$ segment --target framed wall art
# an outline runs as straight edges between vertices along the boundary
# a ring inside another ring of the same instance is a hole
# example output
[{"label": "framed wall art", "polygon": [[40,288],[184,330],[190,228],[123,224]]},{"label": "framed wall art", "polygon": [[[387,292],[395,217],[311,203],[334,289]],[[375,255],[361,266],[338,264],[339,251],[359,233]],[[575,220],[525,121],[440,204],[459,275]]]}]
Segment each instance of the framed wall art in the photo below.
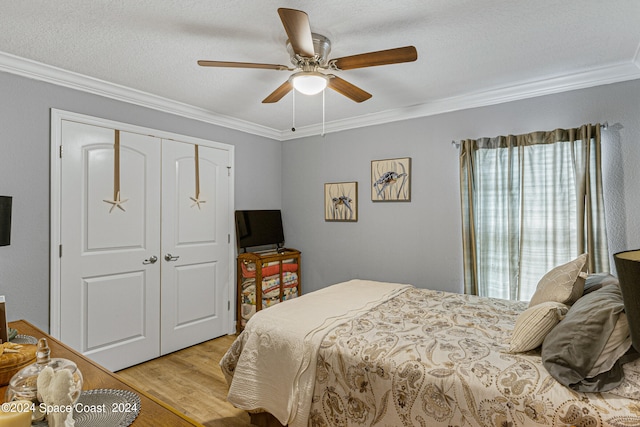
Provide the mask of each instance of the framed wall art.
[{"label": "framed wall art", "polygon": [[353,222],[357,221],[358,216],[357,187],[357,182],[340,182],[338,183],[325,183],[324,188],[324,211],[325,221],[332,221]]},{"label": "framed wall art", "polygon": [[375,202],[398,201],[409,202],[411,193],[411,157],[379,160],[371,160],[371,200]]}]

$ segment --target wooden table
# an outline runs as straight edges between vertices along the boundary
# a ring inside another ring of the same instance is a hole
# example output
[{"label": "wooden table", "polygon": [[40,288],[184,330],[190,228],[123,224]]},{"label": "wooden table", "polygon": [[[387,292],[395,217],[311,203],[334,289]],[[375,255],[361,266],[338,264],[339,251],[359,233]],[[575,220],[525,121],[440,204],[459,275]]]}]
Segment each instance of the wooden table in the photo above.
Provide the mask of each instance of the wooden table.
[{"label": "wooden table", "polygon": [[[141,401],[140,413],[131,426],[137,427],[178,426],[194,426],[205,427],[152,396],[128,383],[116,374],[111,372],[27,322],[23,320],[11,322],[9,326],[17,330],[19,334],[29,335],[38,338],[46,337],[51,351],[51,357],[64,358],[71,360],[76,363],[83,375],[83,390],[100,389],[118,389],[127,390],[137,393]],[[4,401],[6,386],[0,388],[0,400]]]}]

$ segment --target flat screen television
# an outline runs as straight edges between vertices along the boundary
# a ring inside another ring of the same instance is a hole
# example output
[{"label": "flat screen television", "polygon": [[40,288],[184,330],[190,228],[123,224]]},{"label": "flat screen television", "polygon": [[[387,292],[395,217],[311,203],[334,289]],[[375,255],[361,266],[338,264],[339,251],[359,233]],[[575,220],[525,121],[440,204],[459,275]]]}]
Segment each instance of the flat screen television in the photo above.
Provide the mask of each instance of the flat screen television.
[{"label": "flat screen television", "polygon": [[281,212],[280,210],[237,210],[235,214],[237,245],[239,250],[251,247],[274,245],[279,248],[284,245],[284,236]]}]

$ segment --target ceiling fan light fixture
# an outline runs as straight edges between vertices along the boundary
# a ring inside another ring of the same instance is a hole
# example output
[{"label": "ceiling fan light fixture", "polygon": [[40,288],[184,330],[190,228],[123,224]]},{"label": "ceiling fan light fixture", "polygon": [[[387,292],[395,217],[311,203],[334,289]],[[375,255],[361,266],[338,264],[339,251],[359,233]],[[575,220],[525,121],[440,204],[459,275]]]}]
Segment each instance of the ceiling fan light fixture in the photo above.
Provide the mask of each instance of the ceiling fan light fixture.
[{"label": "ceiling fan light fixture", "polygon": [[311,32],[308,15],[304,11],[285,8],[278,8],[278,12],[288,39],[286,45],[293,68],[283,65],[263,63],[204,60],[198,61],[198,65],[206,67],[225,67],[295,71],[292,75],[261,102],[269,105],[279,101],[292,90],[307,95],[317,95],[327,87],[357,103],[365,101],[371,98],[371,94],[333,74],[323,74],[339,71],[416,61],[418,56],[415,46],[407,46],[358,54],[332,59],[328,57],[331,50],[331,41],[325,36]]},{"label": "ceiling fan light fixture", "polygon": [[306,72],[304,71],[294,74],[291,78],[291,82],[296,90],[301,93],[307,95],[315,95],[323,91],[328,86],[328,77],[320,72],[310,71]]}]

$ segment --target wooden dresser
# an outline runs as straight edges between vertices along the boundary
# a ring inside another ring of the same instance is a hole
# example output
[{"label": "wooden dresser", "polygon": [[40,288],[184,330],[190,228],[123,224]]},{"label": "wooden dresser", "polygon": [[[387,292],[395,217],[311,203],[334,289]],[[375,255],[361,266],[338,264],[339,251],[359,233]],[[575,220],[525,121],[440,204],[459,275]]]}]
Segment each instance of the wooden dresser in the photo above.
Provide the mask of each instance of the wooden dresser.
[{"label": "wooden dresser", "polygon": [[301,295],[300,261],[301,253],[295,249],[285,248],[279,251],[239,253],[237,260],[237,332],[242,331],[249,318],[258,311],[288,299]]},{"label": "wooden dresser", "polygon": [[[135,392],[140,397],[141,403],[140,411],[132,426],[136,427],[177,426],[196,426],[205,427],[199,423],[182,414],[156,398],[135,387],[121,378],[116,374],[111,372],[32,325],[24,320],[9,323],[11,327],[17,329],[19,334],[29,335],[38,338],[46,337],[50,348],[52,357],[66,358],[75,362],[82,373],[84,381],[83,390],[100,389],[120,389]],[[6,386],[0,388],[0,400],[4,401]]]}]

